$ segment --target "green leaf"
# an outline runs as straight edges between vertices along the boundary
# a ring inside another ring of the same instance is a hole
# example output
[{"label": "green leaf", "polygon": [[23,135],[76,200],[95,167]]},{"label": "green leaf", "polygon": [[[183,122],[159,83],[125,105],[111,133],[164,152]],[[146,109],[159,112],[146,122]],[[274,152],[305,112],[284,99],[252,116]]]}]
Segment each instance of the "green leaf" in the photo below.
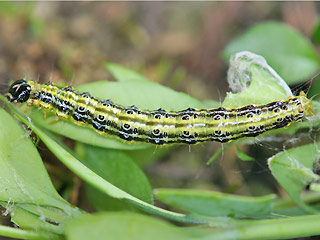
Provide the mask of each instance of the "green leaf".
[{"label": "green leaf", "polygon": [[263,57],[249,52],[241,52],[232,56],[230,60],[230,66],[228,72],[228,81],[231,89],[235,92],[240,92],[238,93],[232,93],[228,92],[226,97],[222,105],[228,107],[238,107],[250,104],[264,104],[277,99],[285,99],[293,95],[290,89],[283,79],[269,66]]},{"label": "green leaf", "polygon": [[245,33],[230,43],[224,51],[224,56],[226,60],[230,58],[230,56],[237,52],[244,51],[250,51],[263,56],[274,69],[290,84],[296,84],[308,78],[318,70],[319,66],[319,59],[314,48],[308,40],[300,32],[285,24],[277,22],[265,22],[254,26]]},{"label": "green leaf", "polygon": [[[16,206],[11,206],[10,210],[11,216],[11,221],[21,228],[28,230],[32,230],[48,232],[60,234],[64,233],[63,232],[63,228],[60,222],[54,222],[56,223],[45,221],[47,220],[51,221],[51,219],[46,218],[46,213],[43,213],[39,215],[34,214],[22,208],[18,205],[14,205]],[[46,208],[40,208],[39,206],[39,211]],[[65,220],[68,218],[64,219]]]},{"label": "green leaf", "polygon": [[210,99],[206,100],[204,100],[203,103],[205,109],[218,108],[221,106],[221,105],[222,104],[217,101]]},{"label": "green leaf", "polygon": [[302,237],[316,235],[320,235],[319,223],[320,215],[312,215],[284,218],[261,220],[255,220],[235,221],[227,227],[221,228],[214,228],[209,226],[195,227],[177,227],[162,221],[146,216],[136,214],[120,213],[100,213],[93,215],[85,215],[71,221],[67,224],[65,233],[68,240],[97,239],[101,239],[101,236],[118,240],[126,239],[135,240],[147,240],[151,239],[156,240],[165,239],[204,240],[215,239],[232,240],[236,239],[243,240],[253,239],[257,240],[261,239],[285,239]]},{"label": "green leaf", "polygon": [[320,44],[320,22],[319,19],[313,31],[312,38],[312,39],[315,43]]},{"label": "green leaf", "polygon": [[76,240],[99,239],[104,235],[106,239],[110,237],[115,240],[129,239],[132,240],[155,240],[172,239],[179,240],[198,239],[201,235],[200,233],[196,232],[187,231],[182,228],[179,228],[162,221],[146,216],[136,214],[122,213],[99,213],[101,214],[88,215],[78,218],[70,222],[66,227],[66,235],[68,240]]},{"label": "green leaf", "polygon": [[249,156],[245,153],[242,151],[241,150],[238,146],[238,145],[236,146],[237,152],[237,156],[243,161],[254,161],[254,158],[250,156]]},{"label": "green leaf", "polygon": [[60,238],[59,235],[50,233],[49,232],[33,231],[28,231],[13,227],[11,227],[0,225],[0,236],[3,236],[8,237],[14,239],[24,239],[37,240],[45,239],[60,240],[64,238]]},{"label": "green leaf", "polygon": [[[153,204],[153,199],[151,186],[147,178],[141,170],[130,157],[126,154],[116,150],[106,149],[90,146],[86,146],[86,154],[82,162],[88,167],[100,176],[115,186],[136,197],[148,203]],[[113,210],[124,209],[132,206],[118,200],[109,197],[105,194],[88,185],[87,188],[89,199],[96,209],[100,211],[105,210]]]},{"label": "green leaf", "polygon": [[130,82],[149,81],[145,77],[132,70],[118,64],[112,63],[110,62],[105,64],[106,69],[110,72],[115,79],[120,82]]},{"label": "green leaf", "polygon": [[[240,92],[238,93],[228,93],[222,105],[226,107],[239,107],[250,104],[264,104],[279,99],[285,99],[292,96],[291,90],[281,77],[268,65],[263,57],[249,52],[240,52],[231,57],[230,62],[230,66],[228,72],[228,81],[230,86],[234,92]],[[277,134],[288,134],[292,135],[302,128],[317,127],[320,123],[319,118],[316,117],[320,109],[319,102],[313,101],[313,108],[315,111],[315,117],[311,117],[306,121],[294,123],[287,127],[274,130],[264,133],[264,135]]]},{"label": "green leaf", "polygon": [[154,192],[156,198],[168,204],[189,212],[207,216],[212,216],[253,217],[259,217],[268,215],[270,213],[273,201],[276,197],[273,194],[260,197],[251,197],[239,196],[217,192],[211,191],[180,189],[156,189]]},{"label": "green leaf", "polygon": [[[280,198],[275,201],[275,202],[273,206],[272,213],[275,216],[280,216],[284,217],[293,216],[301,216],[306,214],[306,210],[305,209],[298,206],[297,205],[291,198]],[[315,192],[309,191],[301,195],[301,201],[302,201],[306,204],[312,204],[312,207],[317,210],[320,211],[319,198],[320,200],[320,192]],[[313,183],[311,183],[310,186],[310,191],[311,190]]]},{"label": "green leaf", "polygon": [[316,78],[312,78],[311,83],[311,87],[308,92],[308,96],[314,97],[312,98],[315,99],[319,100],[319,94],[318,94],[320,91],[320,77],[318,76],[314,77]]},{"label": "green leaf", "polygon": [[92,95],[100,99],[110,99],[116,103],[125,106],[130,106],[134,105],[140,108],[148,110],[155,110],[159,108],[163,108],[167,110],[181,110],[185,109],[189,107],[202,108],[203,104],[198,100],[182,92],[178,92],[173,90],[169,88],[156,83],[150,82],[114,82],[100,81],[78,86],[77,89],[80,92],[85,91],[89,91]]},{"label": "green leaf", "polygon": [[221,224],[215,220],[217,219],[208,219],[200,217],[187,216],[183,214],[173,212],[154,206],[139,199],[127,193],[113,185],[96,174],[84,165],[67,150],[66,149],[61,142],[49,137],[45,132],[31,122],[30,122],[2,96],[0,94],[0,100],[4,102],[8,107],[23,123],[27,124],[49,149],[54,153],[56,157],[72,171],[85,181],[93,186],[97,189],[110,196],[117,199],[121,199],[129,203],[146,212],[167,218],[173,220],[183,222],[198,223],[202,223]]},{"label": "green leaf", "polygon": [[130,151],[125,152],[133,159],[135,163],[137,163],[140,167],[149,166],[151,163],[167,156],[171,153],[170,152],[174,150],[176,146],[173,146],[169,147],[156,147],[145,149]]},{"label": "green leaf", "polygon": [[[46,219],[57,224],[62,223],[66,220],[70,218],[70,215],[68,215],[62,210],[58,208],[50,206],[43,206],[31,204],[23,203],[18,203],[13,205],[15,206],[13,207],[17,207],[24,210],[37,216],[39,216],[39,219]],[[15,211],[14,213],[15,217],[17,215]],[[9,208],[11,208],[11,206],[9,203]]]},{"label": "green leaf", "polygon": [[53,186],[42,162],[39,154],[28,136],[28,131],[25,131],[7,112],[0,108],[0,190],[0,201],[18,203],[26,203],[35,205],[52,206],[63,210],[67,215],[71,216],[79,211],[59,196]]},{"label": "green leaf", "polygon": [[320,215],[306,215],[304,216],[290,217],[274,219],[258,220],[241,221],[238,225],[232,226],[222,229],[218,229],[212,232],[212,234],[204,239],[212,239],[235,240],[233,239],[242,240],[247,240],[252,239],[256,240],[275,239],[288,239],[319,235],[320,233],[319,223],[320,219]]},{"label": "green leaf", "polygon": [[20,228],[27,229],[42,230],[62,234],[61,224],[66,220],[80,214],[80,210],[72,206],[58,195],[52,184],[39,155],[28,135],[28,131],[24,130],[9,114],[0,108],[0,190],[0,203],[11,216],[12,221],[17,224]]},{"label": "green leaf", "polygon": [[308,211],[314,211],[302,201],[301,202],[300,195],[301,191],[309,184],[313,181],[319,180],[320,178],[319,176],[313,173],[312,168],[313,162],[317,159],[319,155],[318,151],[320,144],[310,144],[306,145],[281,152],[275,155],[268,160],[269,167],[272,173],[277,180],[280,184],[294,201],[301,207]]},{"label": "green leaf", "polygon": [[310,190],[316,192],[320,192],[320,184],[318,183],[311,183],[310,186]]},{"label": "green leaf", "polygon": [[[124,106],[130,106],[134,104],[143,109],[159,109],[160,107],[169,110],[182,110],[191,106],[202,108],[203,104],[199,101],[183,93],[177,92],[173,90],[155,83],[147,82],[113,82],[101,81],[83,85],[78,87],[79,92],[89,91],[94,96],[100,99],[111,99],[115,102]],[[122,149],[126,150],[137,149],[143,149],[151,147],[153,145],[140,143],[126,144],[123,140],[119,140],[114,137],[109,137],[101,135],[96,132],[90,127],[79,126],[69,121],[59,121],[53,124],[49,124],[57,117],[52,115],[45,120],[43,118],[43,113],[37,109],[32,109],[30,115],[34,123],[40,126],[56,133],[87,144],[107,148]]]}]

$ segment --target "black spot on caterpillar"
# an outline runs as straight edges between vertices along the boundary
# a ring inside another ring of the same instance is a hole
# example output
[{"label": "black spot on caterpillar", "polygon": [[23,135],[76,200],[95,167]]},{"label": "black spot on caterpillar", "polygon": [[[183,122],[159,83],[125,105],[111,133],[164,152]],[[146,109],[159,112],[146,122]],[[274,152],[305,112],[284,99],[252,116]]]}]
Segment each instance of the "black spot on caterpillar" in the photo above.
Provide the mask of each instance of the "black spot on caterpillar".
[{"label": "black spot on caterpillar", "polygon": [[176,143],[193,144],[209,141],[215,141],[225,143],[239,138],[248,137],[253,137],[270,130],[284,127],[302,119],[307,116],[313,115],[312,104],[302,91],[299,96],[290,97],[286,99],[274,101],[264,105],[248,105],[238,108],[196,109],[189,108],[181,111],[167,111],[160,109],[151,111],[147,110],[141,110],[134,106],[126,107],[114,103],[110,100],[99,100],[93,97],[88,93],[78,93],[71,87],[67,87],[61,88],[52,84],[39,84],[33,81],[29,81],[22,79],[16,81],[11,85],[7,95],[8,100],[13,103],[26,103],[31,106],[37,106],[54,113],[61,119],[67,120],[68,119],[77,124],[85,126],[89,126],[96,130],[99,134],[117,136],[127,141],[136,141],[150,143],[159,145]]}]

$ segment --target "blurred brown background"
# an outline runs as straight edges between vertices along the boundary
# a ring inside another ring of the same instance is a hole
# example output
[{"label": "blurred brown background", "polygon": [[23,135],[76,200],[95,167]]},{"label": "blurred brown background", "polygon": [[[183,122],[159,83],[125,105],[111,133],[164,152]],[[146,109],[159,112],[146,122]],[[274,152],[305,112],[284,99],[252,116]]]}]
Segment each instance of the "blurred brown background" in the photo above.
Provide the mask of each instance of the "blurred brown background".
[{"label": "blurred brown background", "polygon": [[0,77],[1,85],[6,84],[9,80],[26,77],[47,81],[51,78],[54,82],[63,79],[76,85],[86,82],[102,80],[109,77],[103,65],[105,61],[115,62],[133,68],[153,81],[160,82],[175,89],[183,91],[201,99],[218,98],[217,91],[223,96],[228,87],[225,82],[227,65],[221,58],[221,52],[230,41],[256,23],[269,20],[283,21],[293,26],[308,36],[310,35],[317,19],[317,3],[303,2],[286,3],[276,2],[53,2],[9,3],[1,2],[0,7]]}]

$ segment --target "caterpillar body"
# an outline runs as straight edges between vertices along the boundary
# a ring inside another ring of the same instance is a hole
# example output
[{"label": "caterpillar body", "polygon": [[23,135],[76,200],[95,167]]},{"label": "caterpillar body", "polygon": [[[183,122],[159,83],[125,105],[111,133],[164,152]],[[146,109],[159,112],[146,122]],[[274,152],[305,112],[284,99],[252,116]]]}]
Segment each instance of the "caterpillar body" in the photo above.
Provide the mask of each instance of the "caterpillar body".
[{"label": "caterpillar body", "polygon": [[117,136],[127,141],[136,141],[150,143],[159,145],[179,143],[192,144],[209,141],[228,142],[239,138],[256,136],[270,130],[285,127],[308,116],[313,115],[312,103],[302,91],[299,96],[295,96],[282,100],[277,100],[264,105],[248,105],[238,108],[195,109],[191,108],[180,111],[166,111],[162,109],[154,110],[141,110],[134,106],[126,107],[114,103],[110,100],[100,100],[93,97],[88,93],[78,93],[71,87],[59,87],[52,84],[52,83],[40,84],[30,80],[21,79],[16,81],[11,85],[7,95],[8,100],[13,103],[22,103],[27,102],[27,105],[41,107],[47,111],[55,113],[60,119],[70,120],[79,125],[90,126],[100,134]]}]

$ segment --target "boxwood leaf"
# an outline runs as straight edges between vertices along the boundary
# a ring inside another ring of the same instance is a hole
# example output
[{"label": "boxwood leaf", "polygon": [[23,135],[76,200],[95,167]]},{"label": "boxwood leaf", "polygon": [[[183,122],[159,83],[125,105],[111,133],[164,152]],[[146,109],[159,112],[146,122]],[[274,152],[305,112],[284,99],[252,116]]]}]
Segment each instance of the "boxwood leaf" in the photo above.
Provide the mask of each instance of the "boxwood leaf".
[{"label": "boxwood leaf", "polygon": [[276,197],[273,194],[260,197],[252,197],[240,196],[217,192],[200,190],[182,189],[156,189],[154,192],[156,198],[172,206],[179,208],[188,212],[209,216],[249,217],[259,217],[268,215],[271,210],[273,201]]},{"label": "boxwood leaf", "polygon": [[277,180],[280,184],[294,201],[301,207],[308,211],[314,211],[304,203],[300,198],[300,194],[303,189],[309,184],[313,181],[319,180],[320,176],[313,173],[312,169],[313,163],[319,156],[318,150],[320,146],[320,144],[310,144],[283,151],[277,154],[272,157],[268,160],[269,167],[272,173]]},{"label": "boxwood leaf", "polygon": [[222,105],[228,107],[238,107],[251,104],[264,104],[279,99],[285,99],[292,95],[292,92],[284,80],[271,68],[263,57],[247,51],[243,51],[233,55],[230,59],[230,66],[228,72],[228,82],[230,87],[234,93],[228,92],[226,97]]},{"label": "boxwood leaf", "polygon": [[296,84],[308,78],[318,70],[319,66],[319,59],[315,50],[309,40],[296,30],[288,25],[277,22],[264,22],[256,25],[230,43],[226,48],[223,53],[226,60],[228,60],[231,55],[237,52],[244,51],[250,51],[263,56],[274,69],[290,84]]},{"label": "boxwood leaf", "polygon": [[[86,147],[86,153],[82,161],[85,165],[107,181],[128,193],[148,203],[153,204],[152,190],[149,181],[143,172],[127,154],[116,150],[109,149],[105,149],[87,145]],[[89,198],[97,210],[112,210],[114,211],[120,209],[128,208],[133,209],[133,206],[110,197],[97,190],[91,186],[87,184],[87,190]]]},{"label": "boxwood leaf", "polygon": [[93,215],[87,215],[76,219],[69,222],[66,227],[66,235],[68,240],[76,240],[99,239],[103,236],[106,238],[118,239],[119,240],[125,239],[136,240],[148,240],[152,239],[154,240],[173,239],[177,240],[200,239],[199,237],[205,234],[198,231],[187,231],[186,228],[180,228],[151,217],[138,214],[128,213],[118,213],[110,212],[108,213],[101,213]]},{"label": "boxwood leaf", "polygon": [[145,81],[149,81],[145,77],[134,71],[118,64],[109,62],[105,64],[106,69],[110,72],[115,79],[120,82],[128,82]]},{"label": "boxwood leaf", "polygon": [[[24,130],[7,112],[0,108],[0,196],[0,204],[7,209],[10,214],[15,213],[11,211],[15,206],[19,205],[19,208],[28,208],[28,211],[44,219],[49,219],[54,222],[58,222],[76,215],[80,214],[80,211],[61,198],[54,188],[45,168],[41,160],[40,156],[28,135],[28,131]],[[55,215],[51,215],[54,209]],[[47,207],[47,211],[43,210]]]}]

